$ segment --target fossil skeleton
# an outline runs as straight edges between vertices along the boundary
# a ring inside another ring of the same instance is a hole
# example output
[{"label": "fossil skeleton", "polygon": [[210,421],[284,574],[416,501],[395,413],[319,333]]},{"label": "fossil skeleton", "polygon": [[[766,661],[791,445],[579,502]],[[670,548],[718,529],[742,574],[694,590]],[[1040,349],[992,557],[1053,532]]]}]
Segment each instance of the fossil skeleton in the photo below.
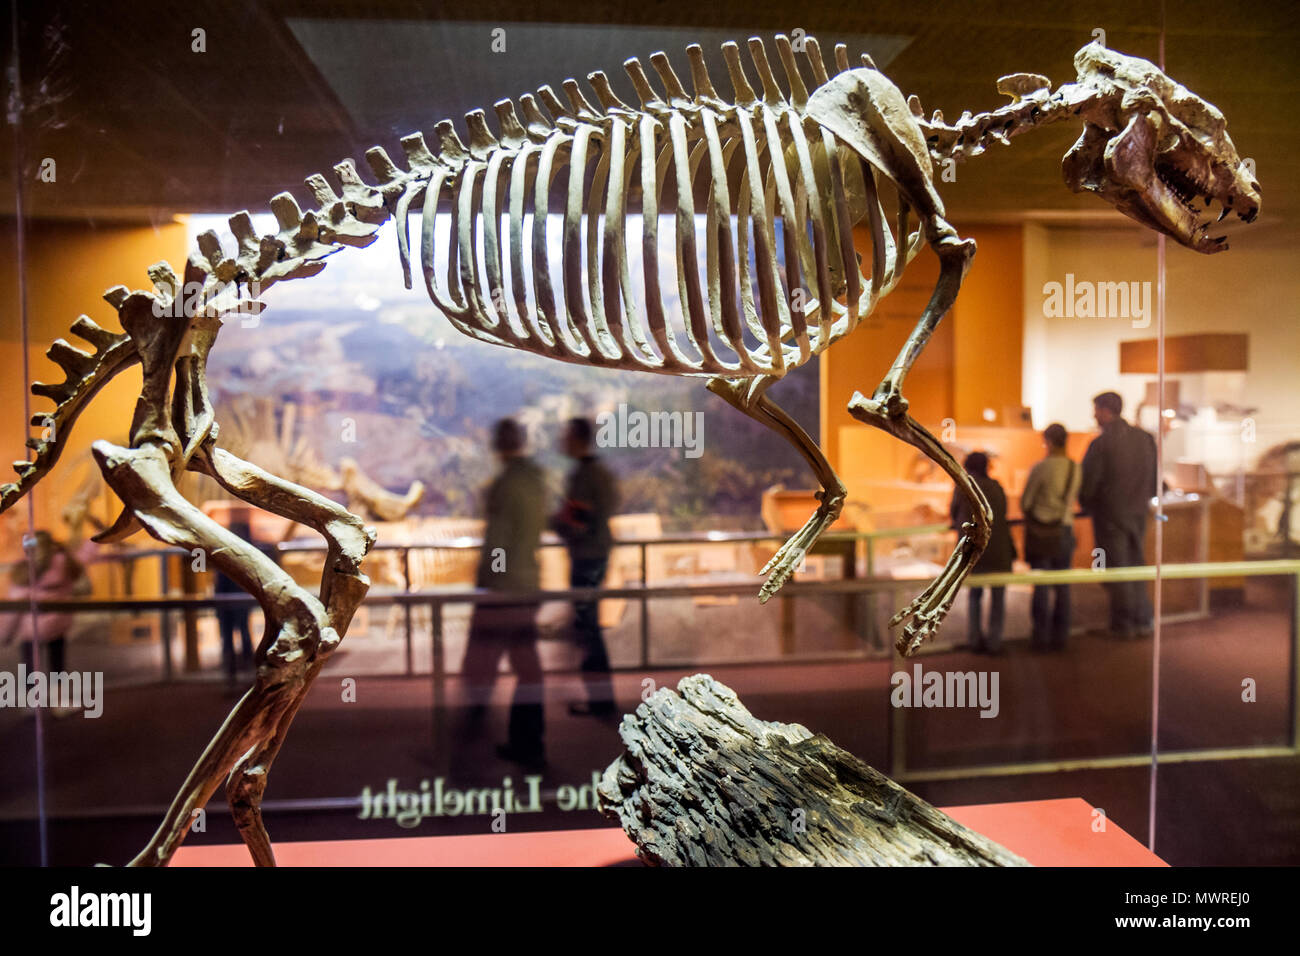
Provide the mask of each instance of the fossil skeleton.
[{"label": "fossil skeleton", "polygon": [[[974,514],[941,574],[890,623],[905,623],[897,647],[909,655],[938,627],[989,536],[990,511],[980,492],[940,442],[907,413],[903,379],[954,299],[976,247],[949,224],[933,181],[934,165],[967,158],[1041,124],[1078,117],[1086,125],[1063,165],[1070,188],[1095,192],[1130,217],[1202,253],[1227,247],[1207,232],[1211,200],[1251,222],[1259,210],[1259,188],[1227,136],[1222,115],[1147,62],[1089,44],[1075,56],[1078,79],[1052,92],[1047,77],[1020,73],[998,81],[1011,104],[947,124],[938,112],[930,119],[865,57],[852,69],[844,45],[836,46],[832,73],[811,37],[799,49],[780,35],[775,42],[788,89],[779,86],[761,40],[747,43],[758,86],[752,86],[735,43],[722,47],[734,94],[730,101],[717,94],[698,45],[687,48],[694,91],[688,94],[663,52],[649,58],[665,90],[661,96],[636,58],[624,64],[641,105],[622,103],[602,72],[588,76],[599,106],[592,105],[574,80],[564,82],[565,103],[549,88],[494,104],[499,136],[480,110],[467,114],[468,145],[448,120],[436,125],[436,153],[418,132],[404,138],[405,168],[376,146],[365,154],[376,183],[368,184],[349,160],[334,167],[342,195],[320,174],[305,181],[319,208],[304,212],[288,192],[270,200],[279,231],[259,237],[247,212],[232,216],[233,252],[212,231],[201,235],[181,277],[164,261],[148,269],[154,291],[108,290],[124,333],[108,332],[83,315],[71,328],[94,352],[57,340],[47,354],[68,373],[65,382],[31,387],[57,408],[32,420],[63,438],[98,388],[123,368],[140,361],[144,380],[127,448],[96,441],[95,459],[126,508],[100,540],[114,540],[141,528],[168,544],[205,550],[213,563],[258,599],[268,620],[254,684],[206,749],[136,864],[165,864],[222,779],[240,832],[258,864],[275,862],[259,809],[270,765],[307,690],[341,638],[369,583],[359,567],[375,536],[359,518],[319,495],[270,474],[222,449],[205,385],[205,363],[225,313],[262,310],[258,296],[277,281],[313,276],[344,246],[366,246],[393,217],[406,284],[411,284],[410,215],[422,209],[419,256],[430,299],[470,338],[584,365],[707,377],[707,388],[794,443],[820,480],[819,507],[764,568],[763,601],[778,589],[842,508],[845,489],[814,442],[767,394],[769,386],[858,327],[925,244],[940,258],[938,283],[911,336],[871,398],[857,392],[848,406],[855,417],[916,447],[942,467],[971,502]],[[239,498],[312,527],[330,544],[319,597],[299,587],[273,563],[183,499],[174,484],[185,469],[206,473]],[[663,304],[657,232],[662,209],[675,214],[676,282],[683,317],[675,327]],[[10,506],[55,464],[62,443],[31,438],[35,460],[15,463],[19,481],[0,487],[0,510]],[[641,315],[629,264],[629,195],[640,199],[644,310]],[[548,242],[552,187],[568,170],[559,261]],[[865,219],[871,255],[859,263],[851,227]],[[696,231],[697,196],[705,207],[704,287]],[[451,210],[445,241],[437,228],[440,203]],[[445,275],[435,267],[435,249],[446,249]]]}]

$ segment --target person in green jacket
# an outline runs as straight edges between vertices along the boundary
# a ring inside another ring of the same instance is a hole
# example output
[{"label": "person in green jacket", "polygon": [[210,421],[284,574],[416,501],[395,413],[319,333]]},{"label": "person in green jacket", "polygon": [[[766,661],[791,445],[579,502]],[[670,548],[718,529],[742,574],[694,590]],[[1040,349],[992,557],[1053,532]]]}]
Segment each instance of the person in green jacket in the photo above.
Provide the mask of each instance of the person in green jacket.
[{"label": "person in green jacket", "polygon": [[485,715],[501,656],[508,655],[517,683],[511,707],[507,742],[497,748],[498,756],[536,770],[544,766],[543,676],[537,645],[536,615],[540,605],[534,595],[540,584],[540,567],[536,553],[546,521],[548,491],[544,471],[525,454],[526,432],[514,419],[501,419],[494,428],[493,446],[502,468],[486,490],[486,524],[475,586],[497,592],[521,592],[519,602],[476,606],[471,620],[468,642],[462,670],[469,699],[471,722],[480,722]]}]

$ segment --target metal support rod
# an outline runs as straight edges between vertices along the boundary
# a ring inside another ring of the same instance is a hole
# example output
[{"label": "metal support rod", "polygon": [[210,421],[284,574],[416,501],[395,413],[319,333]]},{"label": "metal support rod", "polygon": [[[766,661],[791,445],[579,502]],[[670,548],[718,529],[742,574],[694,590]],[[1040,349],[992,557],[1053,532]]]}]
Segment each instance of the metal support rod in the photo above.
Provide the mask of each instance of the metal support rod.
[{"label": "metal support rod", "polygon": [[443,602],[435,599],[429,603],[431,622],[431,646],[432,666],[431,670],[432,690],[432,741],[435,755],[444,754],[446,737],[449,703],[446,696],[446,684],[445,661],[443,642],[444,635],[443,620]]},{"label": "metal support rod", "polygon": [[[170,625],[170,611],[162,610],[159,616],[159,639],[162,652],[163,666],[163,678],[166,682],[173,678],[173,664],[171,652],[172,636]],[[159,556],[160,566],[160,596],[170,597],[169,567],[168,569],[169,555],[163,554]],[[191,667],[187,647],[186,670],[190,671],[197,668]]]},{"label": "metal support rod", "polygon": [[1300,748],[1300,704],[1297,700],[1297,695],[1300,691],[1300,573],[1293,578],[1292,597],[1293,601],[1290,673],[1290,741],[1292,748]]},{"label": "metal support rod", "polygon": [[[884,643],[880,639],[877,612],[876,596],[874,591],[868,591],[865,595],[868,636],[872,647],[878,647]],[[866,558],[866,577],[871,580],[875,575],[875,538],[866,536],[864,543]]]},{"label": "metal support rod", "polygon": [[[892,699],[887,698],[888,704],[887,764],[890,768],[890,776],[896,780],[902,779],[902,775],[906,773],[906,726],[905,715],[892,705]],[[891,673],[899,666],[901,658],[896,648],[890,645]],[[897,591],[891,591],[891,602],[897,604]]]},{"label": "metal support rod", "polygon": [[[165,597],[170,596],[170,589],[168,559],[168,555],[160,555],[159,560],[159,595]],[[158,619],[159,637],[161,644],[165,647],[169,647],[171,637],[169,620],[170,612],[165,609],[159,612]],[[187,671],[191,669],[188,658],[185,663]],[[167,677],[167,669],[165,665],[164,672]]]},{"label": "metal support rod", "polygon": [[[409,602],[405,606],[405,653],[406,675],[411,677],[414,673],[412,606]],[[409,547],[403,547],[401,552],[402,556],[404,593],[410,593],[411,589],[410,558]]]},{"label": "metal support rod", "polygon": [[640,668],[644,670],[649,668],[650,621],[649,612],[649,590],[644,588],[640,598]]}]

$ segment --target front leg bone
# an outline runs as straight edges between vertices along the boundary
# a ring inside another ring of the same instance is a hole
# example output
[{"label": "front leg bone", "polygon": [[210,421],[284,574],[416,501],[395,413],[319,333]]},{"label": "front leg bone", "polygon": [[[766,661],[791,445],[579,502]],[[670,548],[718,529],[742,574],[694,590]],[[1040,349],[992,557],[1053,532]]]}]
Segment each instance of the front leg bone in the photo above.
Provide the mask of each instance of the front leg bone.
[{"label": "front leg bone", "polygon": [[908,622],[895,643],[900,653],[908,657],[934,634],[948,613],[960,586],[986,547],[991,536],[992,512],[980,489],[940,442],[909,415],[893,413],[887,403],[878,399],[867,399],[858,392],[849,403],[849,413],[859,420],[884,430],[919,449],[943,468],[970,503],[975,521],[962,527],[962,536],[940,575],[915,599],[889,622],[891,627],[903,622]]}]

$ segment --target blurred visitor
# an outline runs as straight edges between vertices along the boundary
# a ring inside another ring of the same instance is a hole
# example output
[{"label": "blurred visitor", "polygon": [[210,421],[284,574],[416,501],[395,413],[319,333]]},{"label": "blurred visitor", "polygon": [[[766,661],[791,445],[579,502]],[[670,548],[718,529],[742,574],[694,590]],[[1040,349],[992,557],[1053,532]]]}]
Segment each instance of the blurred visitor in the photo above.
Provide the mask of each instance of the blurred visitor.
[{"label": "blurred visitor", "polygon": [[[570,561],[570,587],[575,588],[597,588],[604,583],[612,542],[609,520],[618,503],[617,480],[594,453],[594,425],[586,418],[572,418],[567,424],[562,440],[563,452],[577,463],[568,476],[561,510],[552,518],[551,527],[566,544]],[[573,627],[576,641],[582,653],[581,666],[587,693],[587,702],[570,702],[569,711],[576,715],[609,716],[615,712],[611,667],[599,622],[598,601],[575,602]]]},{"label": "blurred visitor", "polygon": [[[236,688],[237,671],[249,671],[253,662],[253,648],[249,623],[250,607],[220,607],[216,612],[220,632],[222,663],[228,689]],[[215,573],[215,584],[214,591],[218,595],[247,593],[237,584],[217,569]],[[235,518],[231,521],[228,530],[245,541],[252,544],[252,531],[248,519]],[[235,630],[241,633],[241,651],[237,663],[235,651]]]},{"label": "blurred visitor", "polygon": [[[1154,436],[1122,419],[1122,397],[1114,392],[1104,392],[1094,397],[1094,417],[1103,432],[1091,442],[1083,458],[1079,505],[1091,516],[1096,547],[1102,550],[1106,569],[1144,565],[1145,530],[1150,503],[1157,492],[1157,457]],[[1152,610],[1145,581],[1107,583],[1110,633],[1117,638],[1128,639],[1150,635],[1152,626]]]},{"label": "blurred visitor", "polygon": [[[964,460],[964,468],[982,492],[992,511],[992,528],[988,545],[973,569],[973,573],[993,573],[1010,571],[1017,554],[1006,519],[1007,503],[1002,485],[988,474],[989,458],[984,452],[972,452]],[[972,586],[969,590],[968,605],[968,649],[974,653],[1000,654],[1005,614],[1005,586],[992,587],[988,626],[985,630],[982,625],[982,603],[984,588]],[[950,506],[951,526],[960,533],[963,524],[974,521],[974,516],[964,495],[955,489]]]},{"label": "blurred visitor", "polygon": [[[7,596],[9,600],[42,602],[63,600],[90,595],[90,581],[84,569],[63,544],[57,541],[48,531],[39,530],[34,533],[26,559],[18,561],[11,569]],[[66,638],[74,622],[73,614],[65,612],[40,612],[22,611],[4,615],[0,625],[0,645],[8,646],[16,639],[22,644],[22,657],[28,671],[61,672],[66,670]],[[40,642],[41,658],[39,664],[35,659],[35,642]]]},{"label": "blurred visitor", "polygon": [[[1075,545],[1072,516],[1081,480],[1081,468],[1067,456],[1066,447],[1068,433],[1063,425],[1053,422],[1042,433],[1047,455],[1030,470],[1021,498],[1021,509],[1024,516],[1025,559],[1034,570],[1062,570],[1070,567]],[[1031,606],[1033,624],[1030,645],[1033,650],[1063,650],[1070,630],[1070,590],[1068,584],[1034,586]]]},{"label": "blurred visitor", "polygon": [[[540,605],[535,599],[506,604],[477,605],[473,611],[463,668],[472,725],[483,721],[501,657],[507,655],[517,680],[510,715],[507,742],[497,748],[498,756],[533,768],[544,765],[543,675],[537,648],[536,615]],[[547,489],[543,470],[524,454],[526,439],[524,428],[512,419],[502,419],[495,424],[491,446],[501,462],[501,470],[486,490],[486,524],[475,586],[497,592],[531,592],[539,589],[540,568],[536,552],[546,520]]]}]

